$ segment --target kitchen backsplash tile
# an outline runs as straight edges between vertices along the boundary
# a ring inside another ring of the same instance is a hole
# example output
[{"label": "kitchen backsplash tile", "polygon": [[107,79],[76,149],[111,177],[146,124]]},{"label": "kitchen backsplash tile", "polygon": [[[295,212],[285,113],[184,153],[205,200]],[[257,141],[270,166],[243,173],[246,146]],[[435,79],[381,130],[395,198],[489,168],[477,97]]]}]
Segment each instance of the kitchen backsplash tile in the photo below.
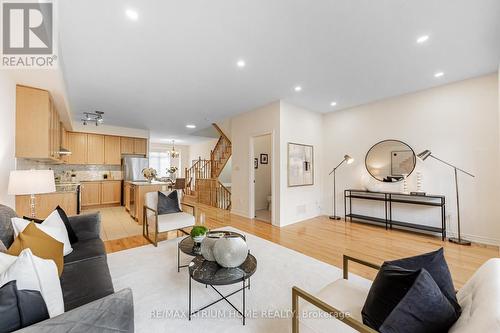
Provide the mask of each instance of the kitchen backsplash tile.
[{"label": "kitchen backsplash tile", "polygon": [[75,165],[51,164],[24,159],[17,159],[17,170],[26,170],[33,169],[44,170],[49,169],[54,170],[55,176],[60,178],[65,181],[70,179],[64,179],[71,177],[71,174],[76,174],[76,180],[80,181],[99,180],[104,179],[104,175],[108,175],[106,179],[119,180],[123,179],[122,175],[121,166],[117,165]]}]

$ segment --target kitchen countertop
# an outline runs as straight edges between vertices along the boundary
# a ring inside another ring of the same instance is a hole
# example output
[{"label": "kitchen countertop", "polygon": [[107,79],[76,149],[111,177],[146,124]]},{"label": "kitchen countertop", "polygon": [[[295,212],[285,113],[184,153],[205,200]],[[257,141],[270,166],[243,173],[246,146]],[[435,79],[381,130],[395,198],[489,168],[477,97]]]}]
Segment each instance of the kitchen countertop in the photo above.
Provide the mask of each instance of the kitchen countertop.
[{"label": "kitchen countertop", "polygon": [[155,185],[169,185],[169,183],[165,182],[153,181],[150,183],[146,181],[125,181],[126,183],[130,183],[130,184],[138,186]]},{"label": "kitchen countertop", "polygon": [[115,181],[122,181],[122,179],[94,179],[92,180],[82,180],[79,182],[98,182]]}]

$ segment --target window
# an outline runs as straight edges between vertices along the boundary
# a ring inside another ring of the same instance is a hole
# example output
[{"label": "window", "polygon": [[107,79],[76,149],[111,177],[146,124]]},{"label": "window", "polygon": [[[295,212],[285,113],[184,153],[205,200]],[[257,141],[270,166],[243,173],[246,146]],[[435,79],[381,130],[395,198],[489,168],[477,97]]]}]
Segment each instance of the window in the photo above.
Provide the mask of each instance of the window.
[{"label": "window", "polygon": [[168,153],[163,151],[151,151],[149,155],[149,166],[157,171],[157,177],[168,177],[167,169],[175,165],[178,169],[177,175],[181,174],[180,173],[180,164],[181,156],[175,159],[171,159]]}]

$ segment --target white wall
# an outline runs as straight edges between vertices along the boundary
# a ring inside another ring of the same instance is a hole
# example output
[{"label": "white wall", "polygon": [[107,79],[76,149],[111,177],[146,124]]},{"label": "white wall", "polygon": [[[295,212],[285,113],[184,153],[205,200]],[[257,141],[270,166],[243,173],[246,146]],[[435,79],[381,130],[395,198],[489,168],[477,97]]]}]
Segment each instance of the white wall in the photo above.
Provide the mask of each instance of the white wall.
[{"label": "white wall", "polygon": [[[272,174],[271,169],[272,165],[269,163],[272,159],[272,148],[271,135],[264,135],[253,138],[253,150],[254,156],[258,161],[258,169],[254,169],[255,187],[255,191],[254,195],[255,201],[255,210],[260,210],[267,209],[268,203],[266,198],[272,194],[271,177]],[[268,154],[269,159],[268,160],[268,164],[260,164],[260,154]]]},{"label": "white wall", "polygon": [[[322,168],[323,150],[322,124],[323,118],[322,114],[313,112],[281,101],[280,124],[280,136],[281,156],[280,160],[281,180],[281,202],[280,213],[281,219],[280,226],[283,226],[294,223],[320,215],[321,197]],[[289,187],[287,179],[288,175],[288,142],[312,145],[314,148],[314,185],[309,186]]]},{"label": "white wall", "polygon": [[[451,84],[345,110],[333,112],[324,116],[323,136],[324,148],[323,176],[348,153],[356,160],[353,164],[342,166],[337,172],[337,192],[338,213],[343,216],[343,188],[361,188],[368,183],[382,184],[370,179],[364,165],[365,155],[370,147],[377,142],[386,139],[398,139],[410,145],[417,153],[428,148],[437,156],[475,174],[475,178],[459,175],[461,207],[462,234],[472,240],[487,243],[500,244],[500,221],[499,132],[499,102],[498,75],[494,74]],[[444,194],[447,200],[448,230],[456,231],[456,211],[453,169],[432,159],[422,162],[418,161],[416,170],[423,174],[424,191],[435,194]],[[395,218],[419,220],[427,224],[436,224],[439,220],[439,211],[434,208],[402,208],[395,211]],[[332,177],[325,177],[323,189],[323,214],[330,214],[332,205]],[[382,208],[367,204],[355,205],[366,212],[381,214]],[[409,190],[415,190],[415,171],[409,178]],[[385,189],[400,190],[400,185],[383,185]]]},{"label": "white wall", "polygon": [[[246,112],[231,118],[232,163],[232,213],[252,218],[254,217],[254,211],[249,198],[253,197],[253,187],[249,186],[253,172],[253,159],[251,141],[251,137],[267,134],[271,134],[272,140],[272,156],[276,162],[280,160],[280,144],[279,140],[280,124],[280,103],[276,102],[248,112]],[[273,199],[272,220],[274,225],[280,225],[280,221],[279,210],[273,208],[280,206],[280,198],[279,194],[280,184],[280,163],[269,162],[273,164],[274,180],[272,185]]]},{"label": "white wall", "polygon": [[231,180],[232,166],[232,157],[230,157],[226,163],[226,164],[222,170],[218,178],[221,183],[227,187],[231,187],[232,179]]},{"label": "white wall", "polygon": [[189,148],[189,165],[191,165],[192,161],[200,158],[210,160],[210,154],[211,150],[213,150],[218,140],[219,139],[211,138],[199,143],[190,145]]},{"label": "white wall", "polygon": [[15,200],[14,196],[9,196],[7,192],[9,176],[11,170],[15,170],[15,124],[16,100],[16,87],[15,83],[5,70],[0,72],[0,133],[1,137],[0,142],[0,203],[9,206],[14,209],[15,207]]}]

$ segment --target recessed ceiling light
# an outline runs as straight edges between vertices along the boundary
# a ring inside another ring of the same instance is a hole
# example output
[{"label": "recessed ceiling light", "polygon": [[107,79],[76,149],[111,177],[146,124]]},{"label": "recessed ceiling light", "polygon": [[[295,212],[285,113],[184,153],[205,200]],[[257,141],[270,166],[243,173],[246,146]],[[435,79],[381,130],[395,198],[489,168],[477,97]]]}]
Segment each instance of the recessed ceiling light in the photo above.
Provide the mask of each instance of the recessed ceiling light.
[{"label": "recessed ceiling light", "polygon": [[301,86],[298,86],[294,87],[294,89],[297,93],[298,92],[302,91],[302,87]]},{"label": "recessed ceiling light", "polygon": [[422,44],[428,41],[429,37],[429,35],[423,35],[417,38],[417,43]]},{"label": "recessed ceiling light", "polygon": [[188,128],[192,129],[196,128],[196,125],[192,124],[188,124],[187,126],[186,124],[186,128]]},{"label": "recessed ceiling light", "polygon": [[337,102],[334,101],[329,104],[333,107],[337,105]]},{"label": "recessed ceiling light", "polygon": [[135,10],[129,9],[127,9],[126,12],[125,11],[127,17],[132,20],[136,21],[138,18],[138,14]]},{"label": "recessed ceiling light", "polygon": [[437,78],[444,76],[444,72],[438,72],[434,74],[434,77]]},{"label": "recessed ceiling light", "polygon": [[246,66],[246,64],[244,60],[238,60],[237,62],[237,66],[240,68],[242,68]]}]

